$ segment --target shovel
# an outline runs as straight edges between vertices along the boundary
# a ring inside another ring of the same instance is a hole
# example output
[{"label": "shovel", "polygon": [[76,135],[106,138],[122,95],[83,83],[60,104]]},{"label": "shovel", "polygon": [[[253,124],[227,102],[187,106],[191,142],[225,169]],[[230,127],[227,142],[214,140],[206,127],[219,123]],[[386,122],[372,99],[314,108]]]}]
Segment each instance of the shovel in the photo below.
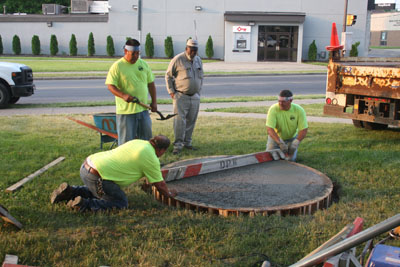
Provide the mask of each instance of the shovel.
[{"label": "shovel", "polygon": [[[167,120],[177,115],[178,114],[168,114],[165,118],[161,112],[157,111],[156,112],[160,117],[160,118],[156,120]],[[143,107],[148,109],[151,110],[151,107],[143,103],[141,103],[137,97],[133,97],[132,103],[136,103]]]}]

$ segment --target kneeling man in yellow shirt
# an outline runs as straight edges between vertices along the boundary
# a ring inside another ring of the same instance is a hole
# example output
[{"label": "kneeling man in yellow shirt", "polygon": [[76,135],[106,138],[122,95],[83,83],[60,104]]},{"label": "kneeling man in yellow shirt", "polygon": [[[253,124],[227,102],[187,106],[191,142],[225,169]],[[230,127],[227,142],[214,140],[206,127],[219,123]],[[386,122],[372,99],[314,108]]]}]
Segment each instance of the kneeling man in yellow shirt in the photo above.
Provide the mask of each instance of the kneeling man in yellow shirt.
[{"label": "kneeling man in yellow shirt", "polygon": [[295,162],[297,155],[297,150],[300,143],[307,135],[308,127],[305,110],[302,107],[296,104],[292,103],[293,99],[293,95],[291,91],[287,90],[282,90],[279,95],[277,103],[271,106],[268,112],[266,124],[268,137],[266,149],[270,150],[279,148],[286,155],[288,155],[288,159]]},{"label": "kneeling man in yellow shirt", "polygon": [[63,201],[68,201],[67,206],[82,211],[90,210],[94,211],[112,209],[122,209],[128,207],[128,200],[125,194],[121,188],[129,185],[143,177],[146,177],[149,183],[153,184],[162,194],[169,197],[173,197],[177,195],[176,190],[169,190],[162,176],[159,158],[163,155],[170,145],[170,141],[166,136],[161,135],[151,138],[149,141],[136,139],[128,142],[112,150],[100,152],[94,154],[86,158],[80,169],[80,177],[86,186],[71,186],[66,183],[62,183],[51,195],[51,203],[55,203]]}]

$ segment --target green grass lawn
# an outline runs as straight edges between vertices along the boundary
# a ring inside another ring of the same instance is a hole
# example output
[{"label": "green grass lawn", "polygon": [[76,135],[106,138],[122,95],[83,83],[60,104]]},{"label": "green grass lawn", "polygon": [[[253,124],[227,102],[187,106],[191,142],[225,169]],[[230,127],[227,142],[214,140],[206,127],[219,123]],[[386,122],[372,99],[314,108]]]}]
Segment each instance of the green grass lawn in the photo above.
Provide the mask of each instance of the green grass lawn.
[{"label": "green grass lawn", "polygon": [[[369,131],[342,124],[310,123],[308,136],[300,145],[298,162],[314,168],[326,174],[336,185],[339,201],[327,209],[305,216],[288,216],[222,217],[164,206],[142,191],[139,182],[125,189],[129,200],[129,209],[104,213],[89,213],[81,214],[70,210],[63,204],[51,205],[49,199],[51,193],[63,180],[73,184],[82,184],[79,175],[80,165],[87,156],[99,151],[99,137],[96,132],[69,120],[64,116],[24,116],[0,117],[0,201],[25,227],[18,232],[13,226],[0,221],[0,263],[6,254],[18,255],[20,264],[40,266],[258,266],[268,258],[274,266],[287,266],[297,261],[330,238],[357,217],[364,217],[366,228],[397,214],[400,197],[400,156],[399,129],[391,129],[384,131]],[[266,142],[265,119],[251,119],[200,117],[194,133],[194,145],[200,147],[199,151],[184,151],[179,157],[171,154],[172,147],[161,159],[163,164],[179,160],[214,155],[233,155],[264,151]],[[4,193],[6,188],[39,169],[60,156],[65,156],[65,160],[28,183],[16,193]],[[153,120],[153,133],[173,137],[172,120],[162,121]],[[92,117],[88,115],[74,115],[79,119],[93,123]],[[389,245],[400,246],[399,241],[391,241]]]},{"label": "green grass lawn", "polygon": [[[222,112],[241,113],[256,113],[267,114],[267,112],[269,108],[269,106],[254,106],[252,107],[235,107],[223,108],[207,109],[204,111],[211,112]],[[303,104],[299,106],[303,107],[305,111],[308,116],[325,116],[323,113],[323,108],[324,104]]]},{"label": "green grass lawn", "polygon": [[[100,59],[98,58],[94,59],[70,58],[16,58],[1,58],[2,60],[11,62],[15,62],[19,63],[24,64],[32,68],[34,75],[43,72],[93,72],[98,71],[107,72],[111,66],[119,58],[104,58]],[[169,62],[163,62],[157,61],[151,60],[153,61],[148,61],[149,65],[153,71],[164,71],[167,69]]]},{"label": "green grass lawn", "polygon": [[371,46],[368,48],[373,49],[400,49],[400,47],[398,46],[392,46],[394,47],[388,46]]},{"label": "green grass lawn", "polygon": [[[0,59],[2,61],[15,62],[27,65],[32,68],[34,75],[42,76],[39,72],[84,72],[81,74],[85,75],[85,72],[93,72],[98,71],[107,72],[113,63],[121,57],[116,57],[110,58],[106,57],[102,58],[74,57],[8,57],[2,56]],[[153,71],[166,71],[166,70],[171,59],[147,59],[143,59],[147,62]],[[214,62],[217,60],[203,60],[203,62]]]}]

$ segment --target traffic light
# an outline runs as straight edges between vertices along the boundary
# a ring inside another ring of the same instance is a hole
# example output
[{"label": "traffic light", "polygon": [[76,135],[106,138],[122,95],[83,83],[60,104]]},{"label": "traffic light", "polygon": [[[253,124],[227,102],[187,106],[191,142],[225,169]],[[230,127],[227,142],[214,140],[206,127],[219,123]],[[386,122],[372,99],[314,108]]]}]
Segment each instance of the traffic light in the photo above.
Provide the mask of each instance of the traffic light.
[{"label": "traffic light", "polygon": [[346,26],[351,26],[355,24],[356,23],[357,15],[349,14],[347,16]]}]

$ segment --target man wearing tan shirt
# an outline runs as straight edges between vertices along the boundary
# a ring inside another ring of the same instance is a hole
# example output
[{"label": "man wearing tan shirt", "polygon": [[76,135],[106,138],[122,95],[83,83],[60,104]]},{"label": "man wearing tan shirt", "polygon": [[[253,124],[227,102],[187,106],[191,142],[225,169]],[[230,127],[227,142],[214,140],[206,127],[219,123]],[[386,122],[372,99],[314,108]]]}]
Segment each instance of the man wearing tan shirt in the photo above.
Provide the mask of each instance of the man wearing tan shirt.
[{"label": "man wearing tan shirt", "polygon": [[192,150],[196,150],[196,148],[192,146],[192,136],[199,110],[200,102],[200,94],[203,82],[204,73],[201,58],[197,56],[198,46],[197,40],[188,39],[185,51],[175,56],[170,63],[165,76],[167,90],[173,100],[174,113],[178,114],[174,119],[174,133],[175,137],[173,154],[179,154],[182,150],[184,148]]}]

